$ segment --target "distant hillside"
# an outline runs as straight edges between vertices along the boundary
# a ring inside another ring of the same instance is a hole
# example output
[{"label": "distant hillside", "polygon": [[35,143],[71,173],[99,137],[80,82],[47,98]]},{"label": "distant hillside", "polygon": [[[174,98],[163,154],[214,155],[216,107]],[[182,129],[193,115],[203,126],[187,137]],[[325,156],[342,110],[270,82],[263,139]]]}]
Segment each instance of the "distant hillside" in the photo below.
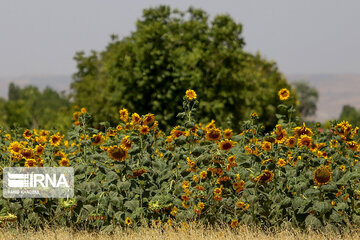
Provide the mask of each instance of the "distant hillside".
[{"label": "distant hillside", "polygon": [[[286,76],[289,81],[292,82],[300,80],[304,80],[308,82],[318,90],[319,94],[318,110],[315,119],[317,121],[323,121],[338,118],[341,112],[343,105],[348,104],[360,109],[360,96],[359,92],[360,86],[360,75],[354,75],[346,74],[342,75],[324,74],[287,74]],[[58,91],[70,91],[71,75],[59,75],[39,76],[33,75],[35,76],[28,76],[9,78],[0,77],[0,97],[7,98],[8,85],[11,81],[21,86],[32,85],[38,86],[41,89],[49,86]]]},{"label": "distant hillside", "polygon": [[4,77],[0,77],[0,97],[7,98],[8,92],[8,87],[11,82],[13,82],[18,85],[21,86],[34,85],[40,88],[40,89],[44,89],[47,85],[48,86],[58,91],[69,91],[70,87],[71,80],[71,76],[69,75],[42,75],[36,76],[38,75],[34,75],[32,76],[10,77],[6,78]]},{"label": "distant hillside", "polygon": [[316,115],[315,120],[322,121],[338,118],[341,112],[343,105],[348,104],[360,109],[360,96],[359,92],[360,86],[360,75],[342,74],[333,75],[325,74],[314,74],[310,75],[302,74],[288,74],[286,76],[289,81],[292,82],[300,80],[304,80],[310,83],[310,85],[314,87],[318,90],[319,94],[318,110]]}]

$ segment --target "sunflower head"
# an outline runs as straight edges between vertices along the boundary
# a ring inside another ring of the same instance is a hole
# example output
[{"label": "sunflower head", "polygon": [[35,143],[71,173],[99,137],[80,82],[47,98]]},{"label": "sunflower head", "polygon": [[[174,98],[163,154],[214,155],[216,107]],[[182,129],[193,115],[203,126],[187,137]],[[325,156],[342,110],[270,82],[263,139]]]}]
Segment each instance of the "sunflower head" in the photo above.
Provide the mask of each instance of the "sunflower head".
[{"label": "sunflower head", "polygon": [[35,167],[36,165],[36,160],[34,159],[27,159],[25,163],[25,167]]},{"label": "sunflower head", "polygon": [[278,92],[278,95],[281,101],[283,101],[289,99],[290,95],[290,93],[288,89],[284,88],[282,89]]},{"label": "sunflower head", "polygon": [[233,131],[231,129],[228,129],[224,130],[224,136],[226,139],[230,139],[233,135]]},{"label": "sunflower head", "polygon": [[59,161],[59,165],[62,167],[68,167],[69,165],[69,159],[67,158],[63,158]]},{"label": "sunflower head", "polygon": [[217,128],[212,128],[214,129],[209,129],[211,130],[207,131],[206,135],[206,139],[212,141],[216,141],[221,139],[221,131]]},{"label": "sunflower head", "polygon": [[268,170],[264,170],[263,173],[256,177],[254,180],[256,182],[264,184],[271,181],[273,179],[274,175],[274,173],[273,172]]},{"label": "sunflower head", "polygon": [[97,146],[95,145],[100,145],[105,141],[105,137],[103,136],[101,132],[97,134],[95,134],[93,135],[92,140],[92,145]]},{"label": "sunflower head", "polygon": [[128,216],[125,220],[125,224],[127,225],[131,225],[132,221]]},{"label": "sunflower head", "polygon": [[113,146],[109,148],[108,151],[107,151],[110,158],[116,161],[123,162],[128,156],[127,150],[122,146]]},{"label": "sunflower head", "polygon": [[139,128],[139,132],[144,135],[148,134],[150,131],[149,127],[147,125],[143,125]]},{"label": "sunflower head", "polygon": [[125,108],[124,108],[119,111],[120,117],[121,120],[125,122],[127,122],[129,117],[129,113],[127,109]]},{"label": "sunflower head", "polygon": [[222,140],[219,144],[219,148],[222,150],[226,150],[225,151],[232,149],[236,143],[237,142],[235,142],[231,140],[227,139],[223,141]]},{"label": "sunflower head", "polygon": [[191,101],[197,98],[197,95],[195,91],[190,89],[186,91],[186,95],[187,99]]},{"label": "sunflower head", "polygon": [[317,185],[319,186],[327,184],[331,181],[332,175],[332,173],[329,166],[321,166],[314,171],[314,175],[313,179],[316,184]]}]

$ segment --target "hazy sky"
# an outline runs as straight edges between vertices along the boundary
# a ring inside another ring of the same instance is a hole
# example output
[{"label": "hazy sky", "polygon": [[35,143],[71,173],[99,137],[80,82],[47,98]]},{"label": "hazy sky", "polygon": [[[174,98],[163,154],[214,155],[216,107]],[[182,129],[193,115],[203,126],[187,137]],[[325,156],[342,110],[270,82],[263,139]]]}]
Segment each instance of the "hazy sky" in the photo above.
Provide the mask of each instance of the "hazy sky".
[{"label": "hazy sky", "polygon": [[142,16],[142,9],[161,4],[167,4],[183,10],[187,9],[190,5],[202,8],[213,16],[217,14],[228,13],[237,21],[243,23],[244,28],[243,35],[247,44],[246,49],[252,52],[260,51],[266,58],[275,60],[278,64],[281,71],[285,73],[360,73],[360,0],[352,0],[225,0],[164,1],[148,0],[60,0],[56,1],[44,0],[0,0],[0,77],[9,76],[61,74],[72,74],[76,68],[75,63],[72,59],[76,51],[102,50],[109,41],[109,36],[114,33],[120,36],[125,36],[135,29],[135,21]]}]

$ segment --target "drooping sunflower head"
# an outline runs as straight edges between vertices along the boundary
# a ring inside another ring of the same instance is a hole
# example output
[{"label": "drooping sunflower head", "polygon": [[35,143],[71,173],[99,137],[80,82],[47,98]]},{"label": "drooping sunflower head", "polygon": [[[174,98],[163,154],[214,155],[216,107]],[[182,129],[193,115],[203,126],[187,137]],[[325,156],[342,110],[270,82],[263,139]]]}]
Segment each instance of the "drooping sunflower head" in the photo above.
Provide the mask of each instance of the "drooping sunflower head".
[{"label": "drooping sunflower head", "polygon": [[290,93],[288,89],[284,88],[282,89],[278,92],[278,95],[281,101],[283,101],[289,99],[290,95]]},{"label": "drooping sunflower head", "polygon": [[219,147],[221,150],[225,150],[226,151],[232,149],[236,143],[237,142],[235,142],[231,140],[228,139],[224,140],[219,143]]},{"label": "drooping sunflower head", "polygon": [[273,179],[274,175],[274,173],[273,172],[268,170],[264,170],[263,173],[256,177],[254,180],[256,182],[264,184],[271,181]]},{"label": "drooping sunflower head", "polygon": [[126,135],[128,136],[126,136],[121,140],[121,144],[125,149],[129,150],[131,147],[133,143],[130,139],[130,136]]},{"label": "drooping sunflower head", "polygon": [[226,139],[230,139],[233,135],[233,131],[231,129],[228,129],[224,130],[224,136]]},{"label": "drooping sunflower head", "polygon": [[127,122],[129,117],[129,113],[127,109],[125,108],[124,108],[119,111],[120,115],[120,119],[125,122]]},{"label": "drooping sunflower head", "polygon": [[329,166],[320,166],[314,171],[314,175],[313,179],[316,184],[317,185],[319,186],[327,184],[331,181],[332,175],[332,173]]},{"label": "drooping sunflower head", "polygon": [[128,156],[127,150],[122,146],[113,146],[109,148],[108,151],[107,151],[110,158],[116,161],[123,162]]},{"label": "drooping sunflower head", "polygon": [[195,91],[193,90],[189,89],[186,91],[186,95],[187,99],[191,101],[197,98],[197,95]]},{"label": "drooping sunflower head", "polygon": [[144,125],[148,125],[153,122],[155,121],[155,117],[154,114],[148,114],[146,115],[145,115],[143,123]]},{"label": "drooping sunflower head", "polygon": [[97,146],[95,145],[100,145],[105,141],[105,137],[103,136],[101,132],[97,134],[95,134],[93,135],[92,140],[92,145]]},{"label": "drooping sunflower head", "polygon": [[139,124],[141,120],[141,118],[138,113],[133,113],[132,116],[132,122],[135,124]]},{"label": "drooping sunflower head", "polygon": [[216,141],[221,139],[221,133],[220,129],[216,128],[212,128],[214,129],[209,129],[211,130],[207,131],[206,135],[206,139],[212,141]]}]

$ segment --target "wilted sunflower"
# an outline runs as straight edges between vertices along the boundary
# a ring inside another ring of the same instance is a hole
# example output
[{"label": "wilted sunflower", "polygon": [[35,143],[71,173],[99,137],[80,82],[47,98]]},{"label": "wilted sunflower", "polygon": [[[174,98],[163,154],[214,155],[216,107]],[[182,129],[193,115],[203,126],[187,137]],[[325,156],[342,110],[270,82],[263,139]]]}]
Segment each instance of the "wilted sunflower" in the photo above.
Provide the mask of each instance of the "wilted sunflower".
[{"label": "wilted sunflower", "polygon": [[225,150],[226,151],[232,149],[237,142],[235,142],[231,140],[225,139],[227,140],[224,140],[219,143],[219,147],[221,150]]},{"label": "wilted sunflower", "polygon": [[125,108],[124,108],[119,111],[120,115],[120,119],[125,122],[127,122],[129,117],[129,114],[127,109]]},{"label": "wilted sunflower", "polygon": [[313,179],[315,183],[319,186],[327,184],[331,181],[332,175],[332,173],[329,166],[319,166],[314,172],[314,174]]},{"label": "wilted sunflower", "polygon": [[206,132],[206,139],[212,141],[216,141],[221,139],[221,133],[220,129],[216,128],[212,129],[210,129],[210,130]]},{"label": "wilted sunflower", "polygon": [[224,130],[224,136],[226,139],[230,139],[233,135],[233,131],[231,129],[228,129]]},{"label": "wilted sunflower", "polygon": [[298,145],[299,147],[306,146],[308,148],[310,148],[312,144],[312,137],[305,135],[301,135],[301,136],[298,140]]},{"label": "wilted sunflower", "polygon": [[273,172],[268,170],[264,170],[263,173],[258,176],[254,179],[255,182],[264,183],[264,184],[272,180],[274,176],[274,173]]},{"label": "wilted sunflower", "polygon": [[92,140],[92,144],[93,146],[100,145],[105,141],[105,137],[103,136],[101,132],[97,134],[95,134],[93,135]]},{"label": "wilted sunflower", "polygon": [[197,98],[197,96],[196,92],[193,90],[190,89],[186,91],[186,95],[189,101],[190,100],[191,101]]},{"label": "wilted sunflower", "polygon": [[139,130],[140,133],[144,135],[148,134],[150,130],[148,126],[146,125],[142,125]]},{"label": "wilted sunflower", "polygon": [[288,89],[285,88],[281,89],[278,93],[278,95],[281,101],[289,99],[290,95],[290,93]]},{"label": "wilted sunflower", "polygon": [[128,156],[127,150],[122,146],[113,146],[109,148],[107,152],[108,152],[109,157],[116,161],[120,161],[121,162],[125,161],[125,160]]}]

